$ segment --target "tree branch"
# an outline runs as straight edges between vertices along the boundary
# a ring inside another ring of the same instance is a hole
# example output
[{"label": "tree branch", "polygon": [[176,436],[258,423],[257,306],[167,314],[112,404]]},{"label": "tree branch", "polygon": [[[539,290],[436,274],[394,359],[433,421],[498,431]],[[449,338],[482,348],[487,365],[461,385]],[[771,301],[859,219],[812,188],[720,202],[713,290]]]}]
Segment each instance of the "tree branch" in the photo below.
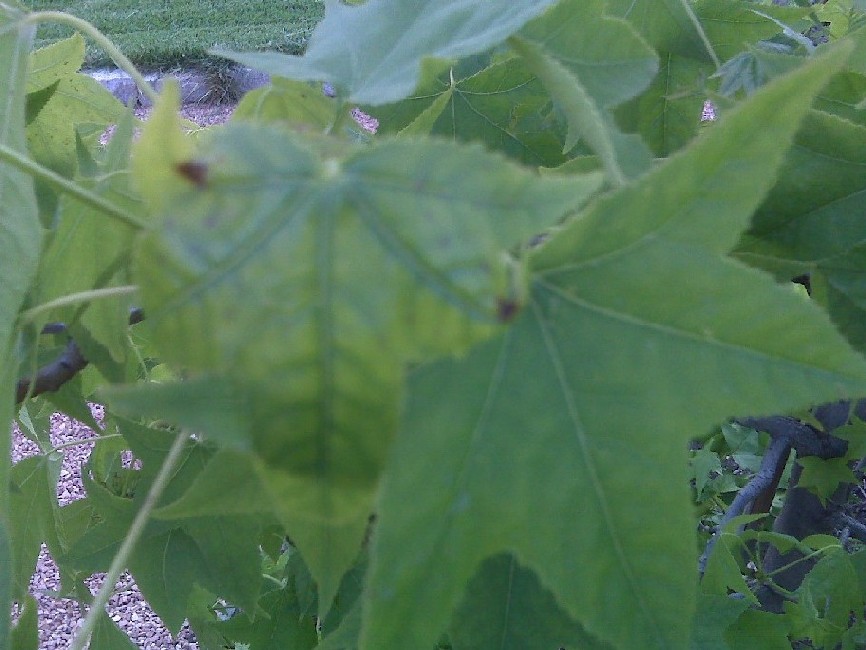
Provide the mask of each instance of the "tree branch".
[{"label": "tree branch", "polygon": [[792,446],[790,437],[786,435],[780,435],[773,438],[762,460],[759,470],[748,483],[739,492],[725,513],[715,533],[708,542],[706,548],[699,561],[699,571],[702,578],[706,569],[706,565],[714,547],[724,528],[731,520],[738,516],[746,513],[746,509],[763,493],[770,489],[775,489],[781,474],[779,470],[787,461]]},{"label": "tree branch", "polygon": [[[63,351],[55,360],[39,368],[34,380],[26,377],[18,380],[16,390],[16,404],[22,403],[28,396],[34,397],[47,392],[54,392],[58,390],[88,365],[88,361],[84,356],[75,341],[70,340]],[[42,330],[42,334],[58,334],[67,331],[65,323],[48,323]],[[130,310],[129,321],[130,326],[144,320],[144,311],[140,308],[134,308]]]}]

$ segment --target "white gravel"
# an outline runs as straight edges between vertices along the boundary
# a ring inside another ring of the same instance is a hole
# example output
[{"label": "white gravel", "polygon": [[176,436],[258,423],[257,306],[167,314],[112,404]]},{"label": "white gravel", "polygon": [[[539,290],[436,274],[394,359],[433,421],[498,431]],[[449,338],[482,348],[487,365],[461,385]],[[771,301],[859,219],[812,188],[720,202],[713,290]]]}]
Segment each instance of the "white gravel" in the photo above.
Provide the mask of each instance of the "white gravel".
[{"label": "white gravel", "polygon": [[[185,625],[177,639],[173,638],[161,621],[144,600],[131,576],[125,573],[118,582],[106,610],[114,622],[125,632],[136,646],[145,650],[197,650],[198,646],[193,632]],[[60,588],[59,573],[44,544],[30,585],[30,592],[37,601],[39,617],[39,649],[44,650],[60,650],[68,648],[85,614],[75,600],[54,598],[49,593]],[[85,444],[66,447],[57,492],[58,502],[62,506],[85,496],[81,475],[81,468],[91,452],[93,444]],[[54,414],[51,418],[50,437],[53,447],[94,437],[94,432],[86,426],[61,414]],[[38,447],[15,428],[13,432],[12,459],[14,463],[39,452]],[[104,574],[96,574],[86,582],[94,594],[104,579]],[[103,408],[94,404],[91,409],[96,421],[101,422]]]}]

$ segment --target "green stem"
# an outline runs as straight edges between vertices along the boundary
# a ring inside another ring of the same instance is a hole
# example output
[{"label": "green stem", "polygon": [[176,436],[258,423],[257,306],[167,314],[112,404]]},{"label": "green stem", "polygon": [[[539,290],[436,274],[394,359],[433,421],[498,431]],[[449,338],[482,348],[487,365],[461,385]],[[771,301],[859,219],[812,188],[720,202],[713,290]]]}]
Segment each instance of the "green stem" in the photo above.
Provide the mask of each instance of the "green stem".
[{"label": "green stem", "polygon": [[34,321],[36,317],[43,313],[48,312],[56,308],[63,307],[96,300],[132,294],[138,290],[138,285],[123,285],[125,286],[112,287],[83,291],[69,294],[42,304],[27,310],[20,315],[20,324],[25,324]]},{"label": "green stem", "polygon": [[147,229],[148,225],[137,217],[127,212],[100,196],[30,159],[23,154],[0,143],[0,161],[8,163],[36,178],[48,184],[58,191],[69,194],[83,203],[115,219],[139,229]]},{"label": "green stem", "polygon": [[716,53],[712,44],[706,34],[699,20],[691,7],[689,0],[681,0],[681,4],[688,16],[700,38],[713,63],[718,70],[722,65]]},{"label": "green stem", "polygon": [[138,285],[122,285],[122,286],[103,288],[83,291],[65,295],[27,310],[21,314],[20,319],[23,324],[31,322],[39,315],[57,308],[103,299],[132,294],[138,291]]},{"label": "green stem", "polygon": [[772,577],[790,569],[796,565],[803,562],[808,561],[822,553],[822,550],[813,551],[808,554],[804,554],[804,556],[793,561],[766,574],[767,577]]},{"label": "green stem", "polygon": [[152,102],[156,101],[158,94],[137,69],[133,63],[125,56],[113,42],[90,23],[82,19],[66,13],[57,11],[41,11],[28,14],[22,21],[34,25],[46,22],[65,24],[88,36],[99,46],[103,49],[119,68],[129,74],[138,87]]},{"label": "green stem", "polygon": [[126,567],[135,545],[143,533],[150,515],[154,509],[181,457],[188,435],[182,431],[174,441],[149,491],[109,569],[104,582],[94,598],[87,616],[74,640],[70,650],[82,650],[86,647],[100,616],[114,591],[118,579]]},{"label": "green stem", "polygon": [[122,434],[108,434],[104,435],[100,435],[96,437],[79,440],[70,441],[53,447],[48,453],[52,453],[63,449],[86,444],[97,443],[103,440],[122,437]]}]

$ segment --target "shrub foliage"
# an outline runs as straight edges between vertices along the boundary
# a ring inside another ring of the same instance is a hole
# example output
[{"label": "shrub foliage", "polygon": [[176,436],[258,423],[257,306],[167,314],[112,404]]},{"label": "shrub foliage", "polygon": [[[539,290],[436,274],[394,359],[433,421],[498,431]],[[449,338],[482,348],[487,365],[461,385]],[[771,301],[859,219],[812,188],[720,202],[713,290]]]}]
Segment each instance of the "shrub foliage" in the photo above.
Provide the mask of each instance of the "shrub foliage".
[{"label": "shrub foliage", "polygon": [[[245,96],[228,125],[194,131],[177,116],[178,90],[167,84],[141,131],[131,111],[81,73],[85,42],[79,35],[34,52],[32,36],[41,14],[4,4],[0,42],[0,277],[0,417],[34,439],[42,453],[10,467],[7,436],[0,454],[0,647],[34,648],[36,621],[26,587],[43,542],[61,567],[63,596],[90,600],[82,581],[93,572],[130,570],[149,603],[173,632],[189,619],[203,648],[376,649],[783,648],[808,639],[816,649],[866,644],[866,528],[844,509],[866,441],[857,398],[866,395],[866,200],[866,8],[860,0],[786,4],[741,0],[465,0],[333,2],[301,55],[219,52],[272,75],[272,83]],[[48,416],[57,409],[92,424],[101,435],[84,472],[86,498],[60,508],[54,494],[61,454],[47,438]],[[99,596],[77,642],[98,649],[125,647]],[[351,119],[356,106],[380,120],[374,135]],[[106,404],[104,422],[92,422],[87,401]],[[24,608],[14,627],[9,616],[12,601]],[[99,143],[106,126],[117,125],[107,146]],[[121,464],[126,449],[141,462]]]}]

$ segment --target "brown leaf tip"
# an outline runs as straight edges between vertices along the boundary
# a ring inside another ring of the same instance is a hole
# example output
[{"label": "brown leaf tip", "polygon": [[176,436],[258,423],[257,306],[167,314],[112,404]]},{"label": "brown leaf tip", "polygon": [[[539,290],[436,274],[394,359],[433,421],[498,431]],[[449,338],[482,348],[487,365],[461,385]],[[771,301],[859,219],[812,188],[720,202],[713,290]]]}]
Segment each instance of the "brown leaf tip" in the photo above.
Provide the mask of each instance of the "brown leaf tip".
[{"label": "brown leaf tip", "polygon": [[186,162],[178,163],[175,168],[179,175],[186,179],[201,189],[207,185],[208,167],[206,163],[195,161],[188,161]]}]

